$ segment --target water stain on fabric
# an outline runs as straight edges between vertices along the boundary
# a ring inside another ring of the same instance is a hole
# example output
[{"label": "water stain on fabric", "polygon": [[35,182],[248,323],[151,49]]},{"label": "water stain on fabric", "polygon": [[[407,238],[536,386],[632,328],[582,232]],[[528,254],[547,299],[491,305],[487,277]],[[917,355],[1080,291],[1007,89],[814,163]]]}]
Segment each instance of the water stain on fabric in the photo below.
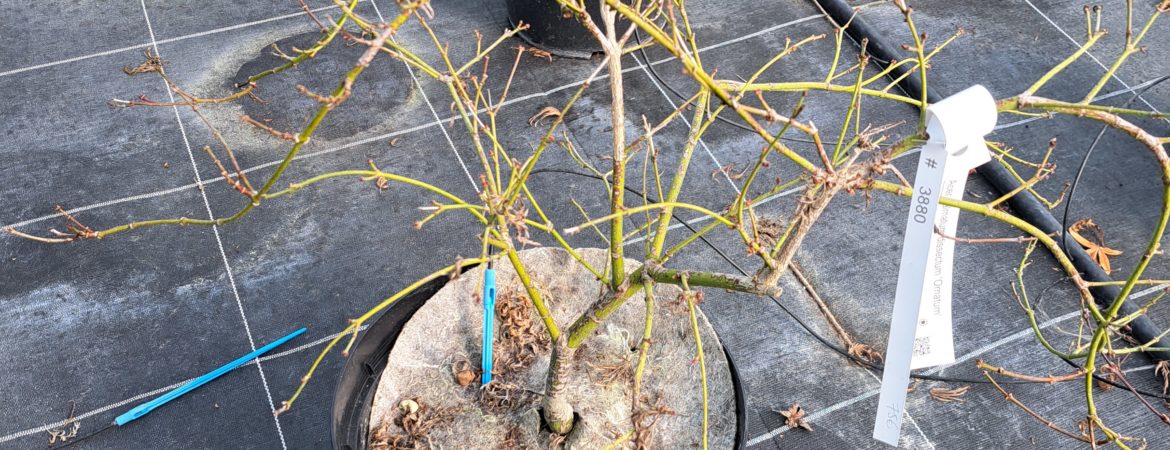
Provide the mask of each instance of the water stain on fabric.
[{"label": "water stain on fabric", "polygon": [[[339,36],[334,42],[297,66],[263,79],[255,92],[264,102],[247,101],[241,102],[243,113],[276,129],[296,134],[306,126],[319,107],[319,103],[297,92],[297,86],[301,85],[313,92],[322,95],[330,95],[368,47],[361,45],[347,45]],[[374,59],[358,78],[350,97],[326,118],[327,122],[313,135],[318,138],[333,139],[351,136],[371,128],[384,121],[388,114],[404,105],[411,94],[414,85],[409,73],[401,62],[387,57],[379,57]],[[229,88],[255,74],[283,65],[286,61],[274,54],[272,46],[268,44],[259,56],[243,64],[232,79],[225,83]],[[281,39],[274,44],[287,54],[295,55],[295,49],[309,49],[322,36],[319,32],[314,31]]]}]

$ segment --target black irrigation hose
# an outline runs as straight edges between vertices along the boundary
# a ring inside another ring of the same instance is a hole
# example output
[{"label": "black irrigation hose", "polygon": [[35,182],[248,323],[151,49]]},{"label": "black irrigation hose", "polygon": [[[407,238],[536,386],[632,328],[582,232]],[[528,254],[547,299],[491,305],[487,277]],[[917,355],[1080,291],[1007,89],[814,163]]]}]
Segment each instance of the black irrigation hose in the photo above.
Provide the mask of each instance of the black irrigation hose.
[{"label": "black irrigation hose", "polygon": [[[1036,199],[1030,192],[1024,191],[1010,198],[1007,203],[1016,214],[1045,233],[1054,234],[1059,233],[1067,248],[1066,253],[1087,282],[1107,282],[1113,280],[1095,262],[1080,245],[1066,245],[1072,238],[1063,232],[1064,228],[1041,202]],[[856,42],[867,41],[866,51],[885,67],[898,56],[861,17],[857,17],[853,8],[842,0],[813,0],[836,26],[847,23],[846,33]],[[982,176],[997,190],[1002,193],[1012,192],[1020,185],[1010,172],[993,160],[977,168],[977,173]],[[1159,329],[1148,316],[1142,315],[1129,323],[1130,335],[1140,342],[1153,342],[1154,347],[1170,347],[1170,343],[1159,337]],[[1089,288],[1098,303],[1107,304],[1120,295],[1119,286],[1106,285]],[[916,73],[911,73],[900,81],[900,88],[907,93],[922,92],[922,82]],[[1148,351],[1143,353],[1156,361],[1170,361],[1170,351]],[[1139,309],[1131,302],[1122,303],[1119,313],[1122,317],[1135,313]],[[912,69],[901,65],[890,72],[889,77],[896,79]],[[942,99],[934,90],[927,90],[927,102],[934,103]]]}]

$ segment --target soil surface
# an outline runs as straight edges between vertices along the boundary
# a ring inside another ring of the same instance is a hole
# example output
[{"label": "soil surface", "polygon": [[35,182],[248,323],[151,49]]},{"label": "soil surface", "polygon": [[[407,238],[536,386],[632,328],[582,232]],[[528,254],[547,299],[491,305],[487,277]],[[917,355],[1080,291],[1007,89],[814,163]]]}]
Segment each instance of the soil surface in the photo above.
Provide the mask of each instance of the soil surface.
[{"label": "soil surface", "polygon": [[[651,448],[701,447],[702,441],[702,392],[696,347],[687,305],[679,299],[680,289],[669,285],[655,286],[655,310],[650,351],[643,379],[640,407],[634,410],[632,380],[645,320],[644,295],[638,294],[625,303],[578,349],[573,360],[569,398],[579,416],[573,432],[563,439],[543,429],[539,410],[550,356],[548,335],[511,265],[504,261],[497,266],[498,287],[494,379],[485,389],[479,382],[480,359],[482,266],[459,276],[428,301],[406,325],[391,354],[377,390],[371,415],[372,448],[550,448],[562,443],[565,448],[602,448],[630,432],[623,448],[633,447],[637,441]],[[601,284],[563,249],[542,248],[523,251],[520,256],[562,330],[601,294]],[[697,315],[704,350],[709,394],[709,448],[731,448],[736,433],[735,398],[727,362],[719,340],[701,312]],[[587,248],[579,252],[593,267],[605,267],[606,251]],[[627,267],[632,271],[638,264],[628,260]],[[641,422],[635,433],[634,416]]]}]

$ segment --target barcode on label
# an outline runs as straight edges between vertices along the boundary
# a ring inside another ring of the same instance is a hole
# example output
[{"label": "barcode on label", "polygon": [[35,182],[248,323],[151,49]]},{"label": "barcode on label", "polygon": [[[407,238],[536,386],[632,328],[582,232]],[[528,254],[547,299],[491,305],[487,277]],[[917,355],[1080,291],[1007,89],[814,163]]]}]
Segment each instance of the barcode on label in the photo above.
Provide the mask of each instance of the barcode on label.
[{"label": "barcode on label", "polygon": [[922,356],[931,353],[931,346],[930,337],[928,336],[926,337],[916,337],[914,341],[912,354],[915,356]]}]

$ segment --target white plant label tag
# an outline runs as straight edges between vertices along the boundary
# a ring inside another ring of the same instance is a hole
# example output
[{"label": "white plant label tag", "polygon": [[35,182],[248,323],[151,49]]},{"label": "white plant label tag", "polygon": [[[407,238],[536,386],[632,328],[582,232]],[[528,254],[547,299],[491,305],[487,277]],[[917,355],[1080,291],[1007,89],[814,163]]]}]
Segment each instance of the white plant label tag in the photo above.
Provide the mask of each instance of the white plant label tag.
[{"label": "white plant label tag", "polygon": [[995,127],[997,113],[994,99],[984,87],[975,85],[928,107],[927,114],[929,139],[922,149],[914,183],[904,238],[892,320],[890,327],[877,414],[873,434],[875,439],[894,446],[898,445],[911,369],[954,362],[951,310],[952,277],[954,241],[935,234],[936,228],[948,236],[954,236],[957,229],[959,209],[939,205],[940,196],[961,200],[969,171],[991,159],[983,138]]}]

